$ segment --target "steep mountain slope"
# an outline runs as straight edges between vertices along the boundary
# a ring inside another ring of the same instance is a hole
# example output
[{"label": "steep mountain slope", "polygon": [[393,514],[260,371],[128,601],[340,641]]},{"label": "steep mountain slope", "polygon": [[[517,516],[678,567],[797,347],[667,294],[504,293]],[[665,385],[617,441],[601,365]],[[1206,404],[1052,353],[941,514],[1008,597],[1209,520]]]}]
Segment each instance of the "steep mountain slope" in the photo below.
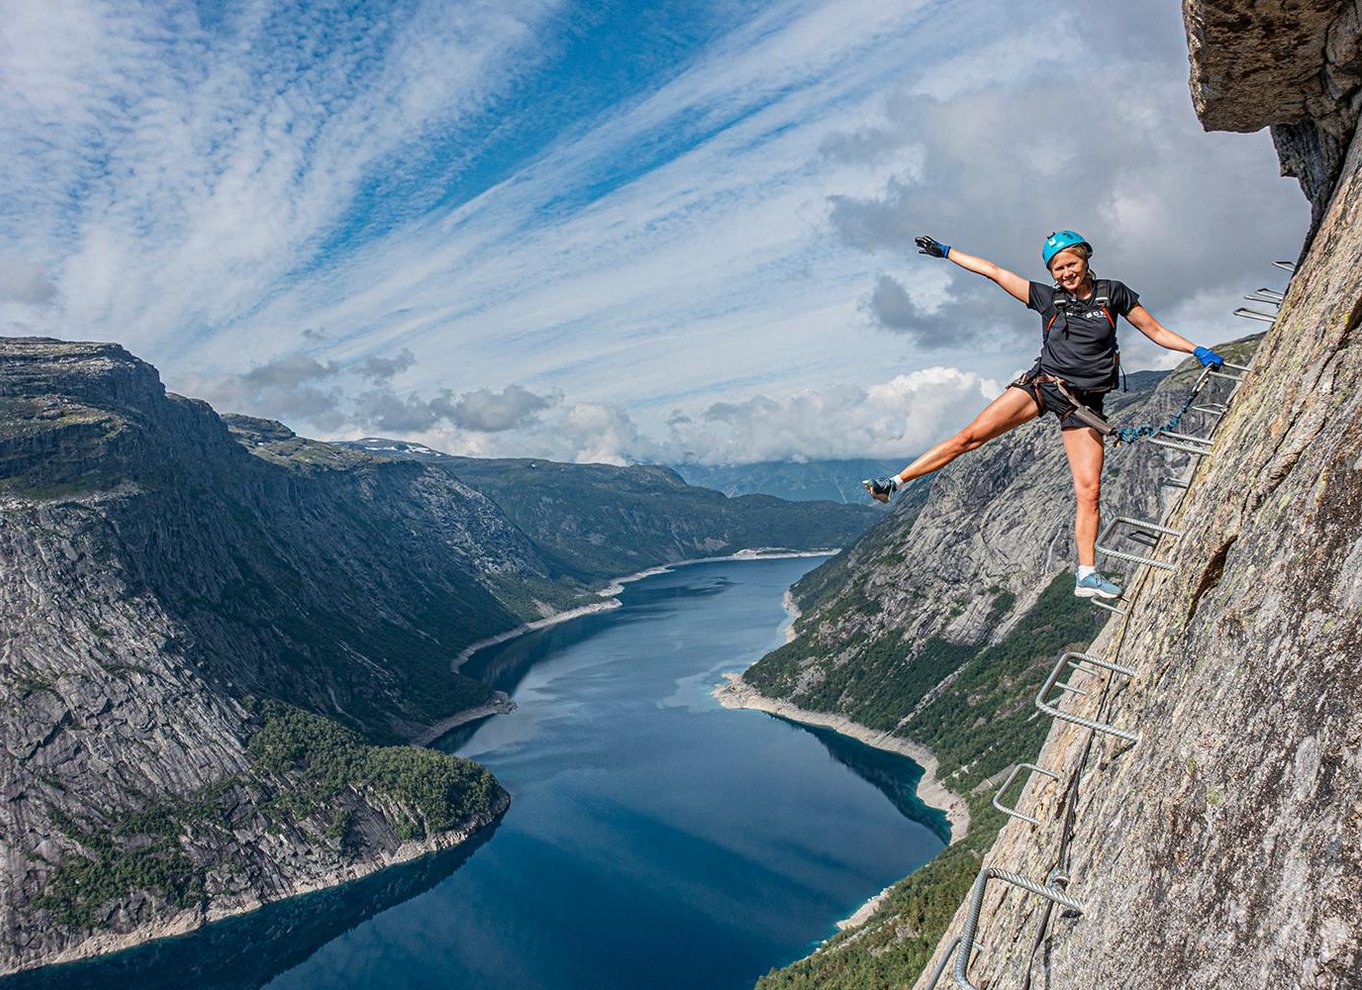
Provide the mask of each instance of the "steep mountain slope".
[{"label": "steep mountain slope", "polygon": [[[1362,717],[1362,444],[1362,141],[1356,132],[1362,77],[1362,15],[1355,4],[1186,0],[1194,98],[1207,126],[1249,129],[1272,125],[1285,170],[1298,176],[1316,211],[1311,242],[1245,383],[1217,430],[1213,453],[1197,462],[1186,495],[1170,507],[1165,521],[1181,533],[1135,549],[1169,564],[1170,570],[1140,566],[1128,589],[1132,604],[1082,649],[1131,673],[1067,669],[1069,691],[1050,695],[1059,710],[1138,735],[1135,741],[1065,720],[1042,720],[1045,739],[1010,756],[1048,769],[1007,798],[1036,822],[1010,819],[981,861],[1044,890],[1026,892],[953,850],[902,886],[869,925],[763,982],[772,987],[914,986],[1192,988],[1362,988]],[[940,939],[929,954],[901,951],[924,935]],[[956,726],[987,731],[997,718]],[[1046,670],[1061,660],[1059,645],[1043,661]],[[882,964],[899,953],[900,969]]]},{"label": "steep mountain slope", "polygon": [[879,516],[874,507],[823,502],[789,502],[767,495],[729,496],[688,485],[670,468],[647,466],[578,465],[522,459],[507,460],[452,458],[439,465],[494,501],[543,553],[567,573],[586,579],[618,576],[681,559],[726,555],[745,548],[763,547],[805,550],[843,546],[855,539]]},{"label": "steep mountain slope", "polygon": [[[247,453],[206,405],[166,394],[153,369],[114,346],[9,339],[0,344],[0,470],[0,612],[5,619],[0,657],[0,970],[97,950],[177,930],[457,842],[497,817],[508,799],[488,773],[470,763],[421,750],[376,746],[488,696],[485,685],[449,676],[447,658],[473,637],[517,621],[489,592],[483,571],[532,578],[548,573],[528,542],[487,500],[444,477],[427,479],[414,467],[324,456],[300,442],[295,456],[275,464]],[[306,711],[323,711],[365,732],[365,739]]]},{"label": "steep mountain slope", "polygon": [[[496,818],[508,799],[488,773],[468,762],[396,745],[490,699],[487,686],[449,671],[450,660],[472,642],[597,596],[586,589],[604,559],[628,562],[639,527],[608,530],[610,559],[586,529],[543,550],[490,499],[443,469],[304,440],[276,422],[216,415],[206,404],[166,393],[154,369],[114,345],[11,338],[0,342],[0,844],[0,971],[139,941],[344,879],[459,841]],[[645,566],[693,556],[707,522],[725,521],[723,548],[784,541],[791,528],[756,511],[707,509],[717,493],[689,497],[667,473],[674,537],[648,535],[638,556]],[[577,510],[562,496],[544,515],[568,529]],[[806,517],[809,543],[825,543],[824,515]]]},{"label": "steep mountain slope", "polygon": [[[986,792],[1013,763],[1034,754],[1049,728],[1030,705],[1058,651],[1084,647],[1101,628],[1108,614],[1072,597],[1072,486],[1054,422],[1038,422],[974,451],[895,502],[892,513],[847,551],[808,574],[791,592],[801,612],[793,642],[765,656],[743,678],[767,696],[787,700],[806,710],[838,713],[868,727],[897,734],[934,750],[946,785],[966,798],[971,813],[970,835],[892,893],[870,926],[833,940],[820,954],[764,980],[762,986],[856,987],[910,982],[920,971],[978,867],[978,861],[1005,819],[990,805]],[[1104,512],[1146,518],[1159,514],[1172,489],[1160,485],[1161,478],[1184,473],[1187,455],[1142,443],[1109,452],[1103,495]],[[1112,396],[1112,419],[1121,424],[1164,423],[1180,407],[1201,369],[1190,361],[1171,373],[1132,375],[1131,392]],[[1247,360],[1259,338],[1250,338],[1224,348],[1230,360]],[[1215,379],[1202,398],[1224,398],[1229,384]],[[1195,430],[1202,414],[1193,414],[1182,428]]]},{"label": "steep mountain slope", "polygon": [[[880,516],[874,508],[865,504],[847,505],[823,501],[793,502],[769,496],[730,496],[685,482],[673,469],[648,465],[567,464],[535,459],[466,458],[399,441],[371,438],[337,444],[418,462],[447,472],[494,501],[519,528],[529,535],[557,572],[591,583],[682,560],[730,554],[739,550],[762,547],[804,550],[840,547],[851,542]],[[846,474],[859,491],[860,475]]]}]

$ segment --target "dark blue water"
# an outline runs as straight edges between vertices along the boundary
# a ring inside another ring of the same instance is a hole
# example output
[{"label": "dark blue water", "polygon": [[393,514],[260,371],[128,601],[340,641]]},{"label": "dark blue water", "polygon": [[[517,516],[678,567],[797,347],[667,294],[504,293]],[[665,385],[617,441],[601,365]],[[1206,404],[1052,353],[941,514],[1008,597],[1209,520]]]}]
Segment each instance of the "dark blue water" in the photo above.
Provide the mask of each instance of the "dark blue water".
[{"label": "dark blue water", "polygon": [[813,732],[759,713],[724,710],[710,697],[723,672],[740,669],[782,641],[782,592],[815,563],[809,558],[693,565],[633,584],[622,594],[623,607],[527,635],[475,656],[465,670],[514,695],[519,710],[466,728],[440,745],[490,766],[514,799],[504,821],[474,847],[433,858],[96,963],[56,968],[23,979],[25,986],[252,988],[486,988],[498,990],[745,989],[770,968],[803,955],[864,900],[938,853],[948,830],[943,815],[920,804],[913,791],[922,771],[912,762],[827,732]]}]

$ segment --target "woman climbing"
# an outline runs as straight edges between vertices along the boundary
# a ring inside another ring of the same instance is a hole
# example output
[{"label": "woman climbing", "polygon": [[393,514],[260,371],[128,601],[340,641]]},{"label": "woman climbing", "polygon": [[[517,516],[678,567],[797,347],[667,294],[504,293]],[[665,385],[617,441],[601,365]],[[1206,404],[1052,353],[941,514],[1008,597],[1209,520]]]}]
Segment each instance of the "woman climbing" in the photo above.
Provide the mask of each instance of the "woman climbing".
[{"label": "woman climbing", "polygon": [[1204,366],[1223,364],[1222,357],[1164,327],[1139,303],[1139,296],[1120,281],[1096,279],[1088,265],[1093,250],[1085,238],[1070,229],[1052,233],[1042,246],[1042,259],[1055,284],[1029,281],[990,262],[922,235],[914,239],[922,254],[945,259],[989,279],[1041,316],[1043,331],[1042,351],[1035,365],[1020,376],[959,433],[931,448],[896,475],[863,483],[877,501],[887,502],[895,490],[913,479],[940,469],[957,457],[1049,411],[1058,418],[1077,499],[1075,530],[1078,558],[1076,596],[1118,598],[1122,590],[1095,570],[1095,545],[1099,524],[1100,479],[1104,453],[1104,433],[1111,432],[1101,415],[1104,395],[1118,385],[1119,357],[1116,334],[1116,315],[1123,316],[1153,342],[1167,349],[1195,354]]}]

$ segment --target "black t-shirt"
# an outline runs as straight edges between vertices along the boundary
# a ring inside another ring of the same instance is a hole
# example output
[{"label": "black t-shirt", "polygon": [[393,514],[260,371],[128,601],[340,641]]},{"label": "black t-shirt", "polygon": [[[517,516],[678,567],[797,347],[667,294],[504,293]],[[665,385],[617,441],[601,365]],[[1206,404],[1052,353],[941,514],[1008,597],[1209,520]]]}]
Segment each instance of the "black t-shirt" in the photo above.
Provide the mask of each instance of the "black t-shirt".
[{"label": "black t-shirt", "polygon": [[1027,307],[1040,313],[1044,334],[1044,342],[1038,365],[1041,371],[1059,376],[1075,387],[1086,390],[1109,390],[1117,385],[1117,341],[1114,323],[1116,316],[1127,316],[1140,300],[1137,294],[1120,281],[1102,280],[1108,288],[1111,320],[1096,303],[1096,290],[1092,297],[1061,313],[1056,306],[1056,298],[1068,296],[1053,285],[1031,281]]}]

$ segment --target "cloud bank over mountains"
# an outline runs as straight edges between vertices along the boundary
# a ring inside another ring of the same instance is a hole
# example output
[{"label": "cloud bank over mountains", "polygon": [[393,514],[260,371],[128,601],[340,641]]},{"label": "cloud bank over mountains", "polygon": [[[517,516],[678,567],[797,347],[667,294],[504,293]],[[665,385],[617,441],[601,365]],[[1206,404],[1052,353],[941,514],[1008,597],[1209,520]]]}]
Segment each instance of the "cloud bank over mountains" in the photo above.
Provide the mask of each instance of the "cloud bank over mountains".
[{"label": "cloud bank over mountains", "polygon": [[[792,457],[907,456],[962,424],[1038,350],[1038,321],[989,283],[912,252],[911,236],[923,232],[1040,279],[1039,241],[1055,227],[1075,227],[1094,239],[1096,270],[1131,284],[1159,319],[1199,342],[1214,343],[1252,330],[1228,318],[1240,295],[1272,280],[1271,259],[1293,255],[1309,213],[1293,182],[1277,179],[1267,135],[1203,135],[1186,95],[1186,56],[1177,6],[1016,5],[997,0],[885,4],[877,0],[427,2],[410,0],[344,5],[278,0],[236,6],[67,0],[60,5],[5,3],[0,48],[0,220],[0,332],[119,340],[160,367],[169,387],[320,436],[402,435],[454,452],[598,460],[743,461]],[[1172,359],[1126,328],[1122,352],[1128,366],[1166,366]]]},{"label": "cloud bank over mountains", "polygon": [[645,434],[623,408],[606,404],[567,401],[561,392],[538,394],[520,386],[455,393],[445,390],[427,400],[394,391],[389,368],[352,376],[334,364],[288,358],[234,377],[202,383],[204,394],[222,410],[274,407],[286,423],[304,421],[338,426],[354,421],[376,424],[375,433],[419,440],[433,446],[478,456],[527,456],[613,463],[737,463],[818,458],[897,457],[921,449],[974,414],[1001,389],[999,383],[955,368],[930,367],[867,386],[842,385],[772,398],[761,394],[741,401],[717,401],[691,414],[674,411],[660,432]]}]

